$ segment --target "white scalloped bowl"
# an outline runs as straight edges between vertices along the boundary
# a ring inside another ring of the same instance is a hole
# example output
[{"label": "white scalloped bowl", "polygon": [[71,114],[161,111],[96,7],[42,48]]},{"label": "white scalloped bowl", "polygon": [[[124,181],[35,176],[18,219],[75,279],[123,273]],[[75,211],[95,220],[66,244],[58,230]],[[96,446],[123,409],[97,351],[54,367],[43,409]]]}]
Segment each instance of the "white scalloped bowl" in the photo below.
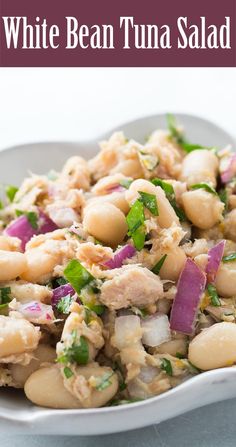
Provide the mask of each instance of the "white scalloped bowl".
[{"label": "white scalloped bowl", "polygon": [[[88,435],[105,434],[134,429],[160,422],[179,415],[190,410],[218,401],[236,397],[236,368],[232,367],[209,371],[192,378],[171,390],[159,396],[143,401],[123,406],[83,410],[54,410],[34,406],[26,399],[21,391],[10,389],[0,389],[0,433],[75,435]],[[1,183],[19,184],[29,171],[41,174],[47,172],[51,169],[60,169],[67,158],[72,155],[79,154],[87,158],[95,155],[98,149],[97,141],[110,135],[113,130],[95,140],[76,143],[39,143],[23,145],[10,148],[0,152],[0,175]],[[228,144],[234,145],[234,139],[219,127],[208,121],[195,116],[176,114],[177,118],[185,127],[189,140],[201,144],[212,146],[224,147]],[[164,113],[154,116],[143,118],[118,127],[128,136],[142,142],[148,134],[157,128],[165,128],[166,122]]]}]

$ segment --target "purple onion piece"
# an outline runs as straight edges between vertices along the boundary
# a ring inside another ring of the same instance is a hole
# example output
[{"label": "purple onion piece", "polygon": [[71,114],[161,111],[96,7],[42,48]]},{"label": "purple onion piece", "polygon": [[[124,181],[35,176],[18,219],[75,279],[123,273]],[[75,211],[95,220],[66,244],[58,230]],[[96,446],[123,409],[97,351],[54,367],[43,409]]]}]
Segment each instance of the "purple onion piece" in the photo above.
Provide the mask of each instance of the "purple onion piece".
[{"label": "purple onion piece", "polygon": [[208,262],[206,268],[207,279],[209,283],[214,283],[216,276],[218,270],[223,256],[225,245],[225,240],[223,240],[209,250],[208,255]]},{"label": "purple onion piece", "polygon": [[6,235],[19,238],[21,241],[21,245],[23,252],[26,244],[37,232],[38,231],[34,229],[29,222],[26,216],[22,215],[16,219],[11,223],[7,226],[4,232]]},{"label": "purple onion piece", "polygon": [[228,166],[221,174],[221,179],[222,183],[226,184],[226,183],[230,182],[232,178],[233,178],[236,173],[236,154],[234,154],[230,157]]},{"label": "purple onion piece", "polygon": [[25,250],[25,246],[34,235],[44,234],[59,229],[54,222],[40,210],[39,213],[38,224],[38,228],[33,228],[28,219],[26,215],[22,215],[16,219],[5,228],[4,234],[13,237],[18,237],[21,241],[21,246],[23,251]]},{"label": "purple onion piece", "polygon": [[51,301],[53,308],[55,308],[60,300],[62,298],[68,295],[73,296],[75,293],[75,291],[70,284],[66,284],[58,287],[53,290],[53,295]]},{"label": "purple onion piece", "polygon": [[111,259],[105,263],[103,264],[107,267],[111,269],[119,268],[122,266],[125,259],[133,257],[136,252],[136,250],[132,245],[128,244],[123,247],[115,252],[113,259]]},{"label": "purple onion piece", "polygon": [[197,312],[201,296],[204,291],[206,283],[206,276],[195,263],[195,262],[188,258],[181,273],[177,286],[177,291],[171,311],[170,322],[170,326],[171,330],[178,331],[189,335],[193,333]]},{"label": "purple onion piece", "polygon": [[111,186],[106,190],[107,194],[109,194],[115,192],[122,192],[126,190],[126,188],[119,184]]}]

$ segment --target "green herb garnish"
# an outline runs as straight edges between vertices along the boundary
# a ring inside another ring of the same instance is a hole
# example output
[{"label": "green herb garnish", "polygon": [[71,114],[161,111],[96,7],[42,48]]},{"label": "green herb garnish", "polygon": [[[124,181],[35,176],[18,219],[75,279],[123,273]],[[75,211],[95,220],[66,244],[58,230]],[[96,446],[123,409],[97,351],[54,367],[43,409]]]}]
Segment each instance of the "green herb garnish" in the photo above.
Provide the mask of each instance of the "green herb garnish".
[{"label": "green herb garnish", "polygon": [[27,212],[17,209],[15,211],[16,216],[19,217],[23,215],[25,215],[28,221],[32,227],[33,229],[37,230],[38,228],[38,214],[35,212],[31,211]]},{"label": "green herb garnish", "polygon": [[0,288],[0,309],[7,307],[8,304],[11,300],[11,288],[9,287],[2,287],[4,288]]},{"label": "green herb garnish", "polygon": [[6,195],[10,202],[13,202],[16,194],[18,190],[18,188],[12,185],[7,185],[5,189]]},{"label": "green herb garnish", "polygon": [[69,262],[66,267],[64,271],[64,275],[66,279],[72,286],[76,291],[79,295],[81,291],[85,286],[86,286],[92,281],[95,279],[86,268],[84,268],[80,262],[74,259]]},{"label": "green herb garnish", "polygon": [[172,185],[166,182],[161,179],[157,178],[155,178],[150,181],[156,186],[160,186],[164,191],[168,199],[173,199],[175,196],[174,190]]},{"label": "green herb garnish", "polygon": [[207,286],[207,290],[210,297],[211,303],[213,306],[218,307],[222,304],[221,303],[219,297],[217,293],[216,288],[214,285],[209,283]]},{"label": "green herb garnish", "polygon": [[144,247],[145,239],[145,232],[144,223],[145,219],[144,210],[144,206],[142,202],[138,200],[136,200],[134,204],[132,206],[126,218],[127,225],[129,230],[128,235],[131,236],[134,243],[136,249],[139,251]]},{"label": "green herb garnish", "polygon": [[166,196],[174,210],[180,221],[186,221],[187,219],[185,214],[183,210],[177,205],[176,200],[174,189],[172,185],[158,178],[155,178],[150,181],[156,186],[160,186],[164,191]]},{"label": "green herb garnish", "polygon": [[184,359],[185,357],[182,353],[178,352],[176,352],[175,357],[179,359]]},{"label": "green herb garnish", "polygon": [[174,116],[174,115],[169,113],[168,115],[167,113],[167,120],[168,128],[170,133],[170,137],[188,153],[198,149],[213,149],[211,148],[207,148],[204,146],[197,144],[192,144],[188,142],[184,136],[183,131],[179,130],[177,126],[176,120]]},{"label": "green herb garnish", "polygon": [[147,192],[138,191],[139,195],[140,193],[140,197],[138,200],[142,202],[146,209],[147,208],[154,216],[158,216],[159,215],[158,210],[157,200],[155,195],[147,193]]},{"label": "green herb garnish", "polygon": [[0,199],[0,210],[4,209],[4,206],[2,201]]},{"label": "green herb garnish", "polygon": [[64,349],[63,354],[56,360],[60,363],[65,364],[72,363],[76,363],[80,365],[84,365],[88,363],[89,357],[89,350],[88,343],[85,337],[84,336],[80,336],[78,343],[74,335],[74,340],[71,347],[67,348]]},{"label": "green herb garnish", "polygon": [[210,185],[208,183],[202,182],[197,184],[191,185],[190,189],[194,190],[199,189],[203,189],[212,194],[217,195],[217,193],[215,189]]},{"label": "green herb garnish", "polygon": [[228,255],[227,255],[222,258],[222,262],[226,263],[227,262],[235,261],[236,259],[236,253],[232,253]]},{"label": "green herb garnish", "polygon": [[59,277],[55,279],[56,284],[58,284],[58,286],[64,285],[68,283],[68,281],[63,277]]},{"label": "green herb garnish", "polygon": [[74,374],[72,370],[68,367],[65,367],[63,371],[65,376],[67,379],[71,378]]},{"label": "green herb garnish", "polygon": [[107,372],[101,377],[99,377],[100,381],[100,382],[96,387],[97,390],[100,391],[104,390],[105,389],[111,385],[112,383],[110,379],[114,374],[113,370],[112,372]]},{"label": "green herb garnish", "polygon": [[165,371],[169,376],[172,376],[173,375],[173,371],[172,366],[170,360],[166,359],[167,358],[162,358],[161,361],[161,369]]},{"label": "green herb garnish", "polygon": [[74,300],[73,299],[70,295],[66,295],[66,296],[61,298],[59,302],[57,303],[56,307],[59,312],[65,314],[69,314],[69,310],[70,306]]},{"label": "green herb garnish", "polygon": [[152,269],[151,271],[157,275],[159,275],[159,273],[167,257],[167,254],[166,254],[164,255],[160,258],[160,259],[155,265]]},{"label": "green herb garnish", "polygon": [[221,189],[218,194],[221,201],[222,202],[223,202],[225,206],[224,211],[224,213],[227,212],[228,208],[228,194],[226,189]]},{"label": "green herb garnish", "polygon": [[31,211],[26,213],[26,218],[27,216],[28,221],[32,227],[33,229],[37,230],[38,228],[38,217],[37,213]]}]

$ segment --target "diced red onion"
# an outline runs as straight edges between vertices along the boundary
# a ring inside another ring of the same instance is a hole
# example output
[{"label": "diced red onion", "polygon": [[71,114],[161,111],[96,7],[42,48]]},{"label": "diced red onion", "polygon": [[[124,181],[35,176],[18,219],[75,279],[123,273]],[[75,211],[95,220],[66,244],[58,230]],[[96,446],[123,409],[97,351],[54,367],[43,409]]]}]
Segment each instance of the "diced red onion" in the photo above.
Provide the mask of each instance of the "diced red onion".
[{"label": "diced red onion", "polygon": [[192,334],[194,327],[199,303],[206,284],[206,276],[195,263],[194,261],[188,258],[180,275],[177,287],[177,292],[172,307],[170,319],[170,329],[187,334]]},{"label": "diced red onion", "polygon": [[221,179],[222,183],[226,184],[227,183],[235,176],[236,172],[236,154],[233,154],[228,161],[228,165],[226,169],[221,173]]},{"label": "diced red onion", "polygon": [[75,294],[75,290],[73,288],[70,284],[66,284],[58,287],[53,290],[53,295],[51,301],[51,302],[54,309],[60,300],[62,298],[68,295],[72,296]]},{"label": "diced red onion", "polygon": [[136,252],[136,250],[132,245],[128,244],[115,252],[113,259],[111,259],[105,263],[103,264],[107,267],[111,269],[113,269],[118,268],[122,266],[125,259],[133,257]]},{"label": "diced red onion", "polygon": [[223,240],[209,250],[208,255],[208,262],[206,266],[206,269],[207,279],[209,283],[214,283],[216,275],[220,265],[223,256],[225,245],[225,240]]},{"label": "diced red onion", "polygon": [[44,213],[40,210],[39,213],[39,219],[38,223],[39,227],[37,231],[37,234],[43,234],[48,233],[54,231],[58,229],[58,226]]},{"label": "diced red onion", "polygon": [[52,308],[52,306],[44,304],[40,302],[36,301],[33,301],[28,303],[22,304],[20,305],[18,310],[25,318],[31,320],[29,321],[34,321],[43,320],[50,321],[54,320],[54,316]]},{"label": "diced red onion", "polygon": [[155,315],[145,318],[141,320],[141,326],[144,331],[142,337],[142,341],[144,345],[152,347],[158,346],[165,342],[171,341],[171,334],[169,321],[167,315],[163,314],[155,314]]},{"label": "diced red onion", "polygon": [[4,231],[5,234],[12,237],[16,237],[20,239],[21,241],[21,245],[23,251],[25,248],[26,243],[36,234],[36,230],[32,227],[27,218],[24,214],[8,225]]},{"label": "diced red onion", "polygon": [[109,187],[106,189],[106,193],[109,194],[115,192],[122,192],[126,190],[126,188],[119,184],[115,185],[113,185]]},{"label": "diced red onion", "polygon": [[41,211],[39,211],[38,224],[38,229],[33,228],[28,219],[26,215],[22,215],[9,224],[3,232],[9,236],[19,238],[21,241],[22,250],[24,250],[27,243],[34,235],[44,234],[58,229],[55,223],[47,216]]}]

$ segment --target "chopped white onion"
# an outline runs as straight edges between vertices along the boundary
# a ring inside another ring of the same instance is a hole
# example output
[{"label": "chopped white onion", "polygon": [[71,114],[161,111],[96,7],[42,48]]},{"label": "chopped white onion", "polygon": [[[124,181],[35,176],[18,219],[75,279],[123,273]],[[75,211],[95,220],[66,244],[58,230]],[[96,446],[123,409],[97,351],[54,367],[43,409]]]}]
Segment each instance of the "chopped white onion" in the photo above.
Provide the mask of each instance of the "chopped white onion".
[{"label": "chopped white onion", "polygon": [[152,347],[158,346],[165,342],[171,341],[171,334],[169,321],[167,315],[163,314],[156,314],[146,318],[141,321],[141,326],[144,331],[143,332],[142,341],[144,345]]},{"label": "chopped white onion", "polygon": [[122,349],[132,344],[134,344],[140,341],[142,333],[140,322],[140,318],[135,315],[129,315],[117,317],[115,321],[115,325],[114,344],[118,349]]}]

